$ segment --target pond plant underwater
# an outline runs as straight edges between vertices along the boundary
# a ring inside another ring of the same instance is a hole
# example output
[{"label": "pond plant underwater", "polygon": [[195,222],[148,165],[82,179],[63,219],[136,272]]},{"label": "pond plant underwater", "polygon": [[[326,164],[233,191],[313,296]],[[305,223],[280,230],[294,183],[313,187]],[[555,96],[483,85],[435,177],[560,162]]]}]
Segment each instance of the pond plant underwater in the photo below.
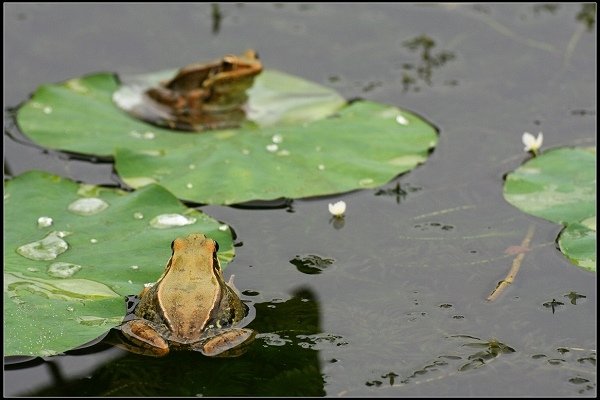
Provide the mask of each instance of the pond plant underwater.
[{"label": "pond plant underwater", "polygon": [[[19,130],[37,145],[82,156],[114,161],[115,170],[128,190],[89,185],[37,170],[25,173],[5,182],[5,252],[5,356],[45,357],[60,354],[96,339],[123,322],[125,296],[139,293],[145,284],[158,279],[169,256],[169,244],[177,237],[200,232],[219,242],[218,256],[223,269],[234,257],[234,233],[229,225],[186,205],[234,205],[246,202],[326,196],[380,186],[424,163],[437,144],[438,132],[434,125],[409,110],[365,100],[347,101],[336,91],[279,71],[263,69],[248,90],[244,117],[236,126],[190,132],[173,129],[163,120],[158,126],[134,118],[119,108],[139,101],[144,91],[175,75],[176,69],[139,76],[121,77],[111,73],[97,73],[54,84],[44,84],[15,111]],[[596,271],[595,148],[564,147],[542,151],[543,136],[524,133],[522,140],[531,157],[505,177],[503,192],[505,199],[523,212],[563,225],[556,244],[574,266]],[[475,368],[500,354],[514,352],[512,348],[495,340],[456,336],[460,339],[475,340],[463,346],[485,349],[470,355],[460,370]],[[510,249],[515,258],[505,278],[489,294],[487,301],[495,301],[515,279],[534,233],[532,224],[519,246]],[[294,264],[314,274],[327,267],[327,259],[298,258]],[[334,201],[329,206],[332,223],[341,228],[347,203]],[[381,378],[394,384],[394,376],[386,375]],[[44,192],[44,202],[31,201]],[[381,380],[372,380],[371,385],[380,386]]]}]

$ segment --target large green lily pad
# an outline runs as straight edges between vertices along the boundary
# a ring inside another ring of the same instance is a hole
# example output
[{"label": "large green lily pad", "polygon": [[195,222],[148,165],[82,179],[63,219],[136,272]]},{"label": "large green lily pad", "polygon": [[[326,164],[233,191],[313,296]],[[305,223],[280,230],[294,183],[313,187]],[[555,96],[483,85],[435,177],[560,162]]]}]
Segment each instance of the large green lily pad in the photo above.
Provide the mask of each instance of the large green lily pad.
[{"label": "large green lily pad", "polygon": [[[253,200],[269,200],[282,197],[292,198],[332,194],[356,189],[376,187],[424,162],[437,141],[437,133],[435,128],[415,114],[392,106],[365,101],[358,101],[348,104],[334,91],[296,77],[267,69],[257,77],[249,95],[249,122],[239,128],[198,133],[184,133],[160,128],[132,118],[113,103],[113,95],[122,89],[114,74],[97,74],[71,80],[64,83],[41,86],[18,110],[17,121],[23,133],[42,146],[79,153],[114,157],[118,174],[128,185],[137,188],[153,182],[163,184],[179,198],[200,203],[229,204]],[[142,78],[155,80],[165,76],[164,72]]]},{"label": "large green lily pad", "polygon": [[[41,356],[60,353],[90,341],[120,323],[125,313],[124,296],[139,293],[145,283],[157,281],[171,254],[170,243],[176,238],[194,232],[202,232],[218,241],[220,248],[219,257],[224,267],[234,256],[231,231],[228,227],[200,212],[186,207],[170,193],[158,185],[150,185],[133,193],[87,185],[81,185],[61,177],[33,170],[6,182],[4,198],[5,215],[4,248],[4,354]],[[156,216],[174,214],[166,219],[167,225],[157,224]]]},{"label": "large green lily pad", "polygon": [[559,148],[545,153],[530,160],[507,176],[504,188],[504,196],[507,201],[525,212],[566,226],[558,239],[560,249],[573,263],[585,269],[596,271],[596,229],[595,225],[596,209],[596,148]]},{"label": "large green lily pad", "polygon": [[[373,188],[386,183],[399,173],[407,171],[424,162],[437,139],[435,130],[413,114],[388,106],[365,101],[355,103],[338,112],[337,116],[298,126],[293,125],[250,131],[241,130],[194,136],[195,144],[158,150],[154,152],[120,148],[116,152],[116,169],[126,184],[136,188],[152,182],[165,186],[179,198],[202,203],[232,204],[255,199],[268,200],[284,197],[293,198],[338,193],[360,188]],[[399,125],[395,117],[400,114],[409,121],[409,128]]]}]

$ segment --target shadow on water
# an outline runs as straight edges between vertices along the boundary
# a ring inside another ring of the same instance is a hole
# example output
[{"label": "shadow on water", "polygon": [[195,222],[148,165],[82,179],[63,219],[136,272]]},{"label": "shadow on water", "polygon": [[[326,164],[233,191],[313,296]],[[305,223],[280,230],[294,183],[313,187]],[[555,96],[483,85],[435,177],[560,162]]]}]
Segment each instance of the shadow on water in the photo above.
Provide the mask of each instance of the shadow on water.
[{"label": "shadow on water", "polygon": [[87,376],[70,379],[65,377],[60,367],[60,358],[48,358],[40,367],[46,368],[52,377],[52,385],[19,395],[40,396],[245,396],[324,396],[325,392],[318,351],[313,346],[322,333],[321,329],[319,305],[314,293],[309,288],[298,288],[287,301],[255,304],[257,318],[248,326],[261,332],[245,354],[236,358],[208,358],[194,352],[175,352],[163,358],[153,358],[123,352],[123,356],[102,365]]}]

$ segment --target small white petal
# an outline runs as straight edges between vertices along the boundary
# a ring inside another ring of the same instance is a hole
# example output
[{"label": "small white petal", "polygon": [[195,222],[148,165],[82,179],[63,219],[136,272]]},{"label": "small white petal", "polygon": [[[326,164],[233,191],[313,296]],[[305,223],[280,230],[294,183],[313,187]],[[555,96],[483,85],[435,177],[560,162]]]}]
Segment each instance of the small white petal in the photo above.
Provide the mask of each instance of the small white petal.
[{"label": "small white petal", "polygon": [[346,203],[343,201],[339,201],[335,203],[329,203],[328,208],[329,208],[329,212],[334,216],[339,217],[343,215],[346,209]]},{"label": "small white petal", "polygon": [[522,136],[522,141],[525,146],[525,151],[529,151],[531,148],[535,140],[535,139],[532,134],[528,133],[529,132],[524,132]]}]

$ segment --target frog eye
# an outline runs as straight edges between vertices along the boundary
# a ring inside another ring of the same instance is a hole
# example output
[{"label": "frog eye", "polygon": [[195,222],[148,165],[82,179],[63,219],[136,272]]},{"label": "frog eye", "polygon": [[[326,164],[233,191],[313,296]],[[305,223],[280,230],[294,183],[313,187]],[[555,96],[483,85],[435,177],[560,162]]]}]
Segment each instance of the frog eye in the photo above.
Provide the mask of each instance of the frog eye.
[{"label": "frog eye", "polygon": [[171,248],[172,252],[174,252],[174,248],[175,240],[173,240],[171,244]]},{"label": "frog eye", "polygon": [[219,248],[219,246],[218,242],[214,241],[215,245],[215,252],[218,252]]}]

